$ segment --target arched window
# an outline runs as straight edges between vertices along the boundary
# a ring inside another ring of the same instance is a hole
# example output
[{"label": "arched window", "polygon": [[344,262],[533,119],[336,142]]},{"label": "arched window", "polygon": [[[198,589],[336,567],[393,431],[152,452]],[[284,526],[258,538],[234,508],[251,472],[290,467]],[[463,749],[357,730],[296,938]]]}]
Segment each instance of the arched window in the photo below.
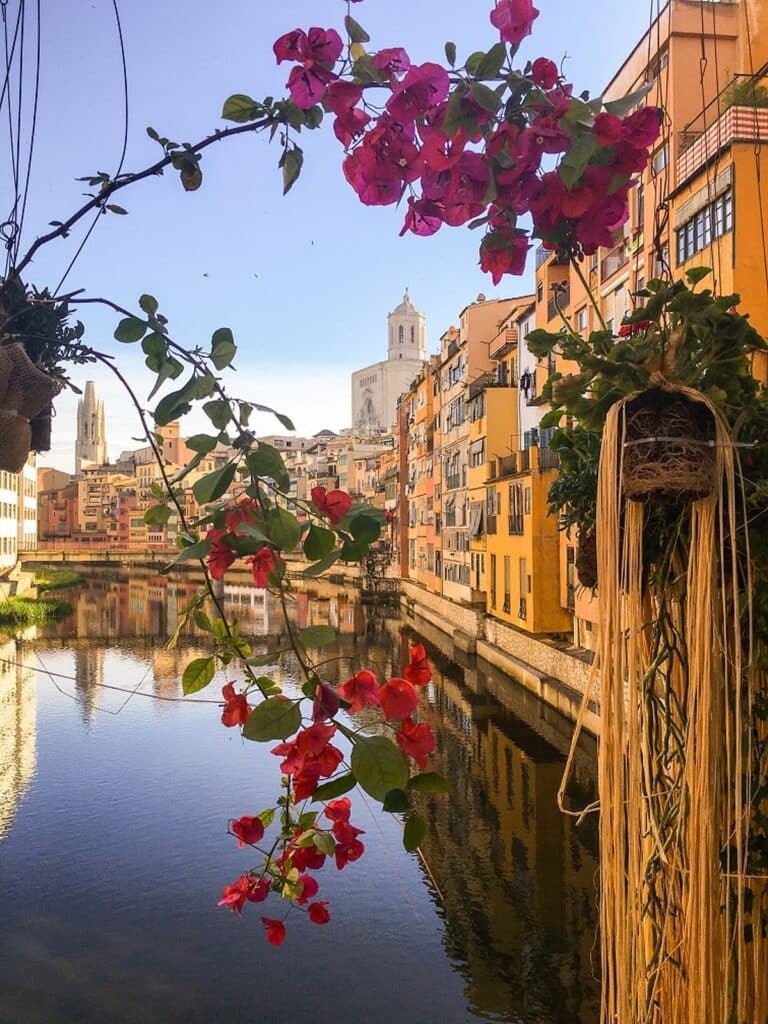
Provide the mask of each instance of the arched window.
[{"label": "arched window", "polygon": [[404,339],[404,327],[401,325],[399,328],[399,343],[403,345]]},{"label": "arched window", "polygon": [[411,344],[415,344],[415,327],[411,326],[410,332],[410,336]]}]

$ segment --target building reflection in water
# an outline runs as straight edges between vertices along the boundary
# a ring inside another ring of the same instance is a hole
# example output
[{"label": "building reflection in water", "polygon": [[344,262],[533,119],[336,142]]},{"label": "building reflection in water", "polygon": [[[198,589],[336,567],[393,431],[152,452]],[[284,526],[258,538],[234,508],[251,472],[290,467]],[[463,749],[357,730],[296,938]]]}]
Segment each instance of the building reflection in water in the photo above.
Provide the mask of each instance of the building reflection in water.
[{"label": "building reflection in water", "polygon": [[[596,823],[592,817],[580,826],[558,811],[556,800],[570,738],[570,724],[498,670],[473,660],[457,665],[450,639],[424,622],[407,626],[381,609],[363,609],[352,592],[315,580],[309,590],[291,596],[291,614],[298,626],[330,624],[339,630],[338,644],[321,652],[323,678],[336,683],[362,667],[374,668],[383,676],[397,675],[408,658],[408,642],[415,634],[426,641],[434,670],[434,682],[423,690],[420,714],[438,735],[438,753],[433,767],[447,775],[453,788],[448,798],[416,795],[429,829],[422,848],[426,861],[425,884],[438,886],[435,901],[444,920],[446,951],[465,979],[467,1000],[480,1017],[531,1024],[595,1024],[599,1016],[593,950],[597,924],[595,882],[597,867]],[[74,596],[75,618],[45,632],[87,638],[143,637],[143,664],[153,663],[155,693],[177,695],[183,665],[198,654],[194,633],[179,649],[169,650],[160,642],[198,591],[199,581],[150,575],[123,580],[96,580]],[[244,583],[224,586],[223,599],[245,635],[280,649],[281,609],[263,592]],[[587,745],[579,749],[575,764],[576,800],[588,803],[594,783],[594,750]],[[90,645],[76,655],[77,687],[86,695],[103,670]],[[286,655],[270,673],[283,682],[292,680],[291,660]],[[16,725],[17,746],[24,729]]]},{"label": "building reflection in water", "polygon": [[13,639],[0,641],[0,728],[0,841],[9,832],[20,804],[34,775],[36,766],[36,727],[37,707],[34,650],[30,647],[24,648]]}]

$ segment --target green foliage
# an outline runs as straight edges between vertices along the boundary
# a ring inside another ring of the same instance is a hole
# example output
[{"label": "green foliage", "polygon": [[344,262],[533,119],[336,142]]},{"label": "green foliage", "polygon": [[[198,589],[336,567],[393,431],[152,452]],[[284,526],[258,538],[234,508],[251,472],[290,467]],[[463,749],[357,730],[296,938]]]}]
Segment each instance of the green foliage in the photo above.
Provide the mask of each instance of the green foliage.
[{"label": "green foliage", "polygon": [[301,726],[301,710],[299,704],[283,697],[275,696],[263,701],[254,708],[243,727],[243,736],[250,740],[261,742],[278,739],[285,740],[296,732]]},{"label": "green foliage", "polygon": [[383,803],[383,811],[393,813],[403,813],[409,809],[410,805],[407,793],[401,789],[394,789],[386,794]]},{"label": "green foliage", "polygon": [[337,635],[336,630],[329,626],[319,625],[317,626],[312,626],[301,629],[299,635],[303,646],[308,649],[317,648],[321,648],[333,645],[337,639]]},{"label": "green foliage", "polygon": [[420,815],[416,814],[412,814],[407,818],[403,835],[403,844],[405,849],[410,852],[417,850],[425,838],[427,831],[426,823]]},{"label": "green foliage", "polygon": [[750,77],[741,76],[723,91],[720,101],[720,108],[723,112],[733,106],[740,106],[756,108],[768,108],[768,86]]},{"label": "green foliage", "polygon": [[209,473],[197,480],[193,486],[193,491],[196,501],[201,505],[212,503],[224,495],[232,484],[236,470],[235,462],[230,462],[221,469]]},{"label": "green foliage", "polygon": [[409,784],[410,789],[418,792],[435,793],[450,793],[450,785],[447,779],[438,773],[432,772],[425,772],[415,776],[410,779]]},{"label": "green foliage", "polygon": [[72,614],[72,606],[64,600],[49,598],[33,598],[11,597],[0,602],[0,627],[22,627],[47,624],[56,622]]},{"label": "green foliage", "polygon": [[312,797],[313,802],[330,800],[343,795],[353,789],[357,783],[355,776],[351,772],[335,778],[317,787]]},{"label": "green foliage", "polygon": [[215,673],[215,659],[211,657],[196,658],[186,666],[182,678],[182,688],[185,695],[198,692],[208,686],[214,677]]},{"label": "green foliage", "polygon": [[296,517],[281,507],[275,507],[267,512],[265,516],[265,532],[270,541],[281,551],[290,552],[295,548],[301,538],[302,528]]},{"label": "green foliage", "polygon": [[43,568],[35,571],[35,584],[40,591],[46,591],[65,588],[80,585],[85,582],[85,576],[79,572],[50,568]]},{"label": "green foliage", "polygon": [[380,801],[384,801],[388,793],[394,789],[406,790],[409,775],[407,759],[402,750],[386,736],[358,736],[352,751],[351,762],[352,771],[363,789],[371,796]]}]

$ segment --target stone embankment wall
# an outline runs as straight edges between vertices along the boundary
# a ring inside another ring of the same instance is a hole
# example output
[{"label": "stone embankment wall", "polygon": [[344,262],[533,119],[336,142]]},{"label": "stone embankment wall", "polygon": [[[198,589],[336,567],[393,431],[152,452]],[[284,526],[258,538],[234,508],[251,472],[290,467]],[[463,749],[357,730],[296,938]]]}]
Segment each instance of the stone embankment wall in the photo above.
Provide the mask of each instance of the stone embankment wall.
[{"label": "stone embankment wall", "polygon": [[[591,655],[565,643],[534,637],[487,616],[483,610],[458,605],[407,581],[402,582],[401,603],[404,611],[415,619],[413,628],[418,629],[418,618],[428,622],[450,636],[457,651],[472,654],[501,670],[572,721],[576,720],[585,694],[591,683]],[[584,720],[585,728],[594,735],[599,735],[599,709],[595,699],[591,698]]]}]

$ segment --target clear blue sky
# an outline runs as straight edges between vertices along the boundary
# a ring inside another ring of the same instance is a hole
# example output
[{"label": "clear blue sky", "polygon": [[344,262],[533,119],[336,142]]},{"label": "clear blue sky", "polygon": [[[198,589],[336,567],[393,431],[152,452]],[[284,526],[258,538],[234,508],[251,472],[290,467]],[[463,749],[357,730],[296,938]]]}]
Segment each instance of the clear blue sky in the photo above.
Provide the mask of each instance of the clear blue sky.
[{"label": "clear blue sky", "polygon": [[[349,419],[349,372],[384,357],[386,315],[399,301],[406,284],[416,305],[427,314],[430,348],[478,291],[490,296],[526,291],[533,276],[495,288],[477,266],[478,235],[463,229],[444,229],[431,239],[399,238],[401,211],[362,207],[340,173],[342,152],[327,122],[319,132],[305,133],[305,173],[287,198],[281,196],[277,146],[260,137],[236,138],[208,151],[203,161],[204,185],[196,194],[184,194],[174,174],[146,181],[116,198],[131,214],[103,218],[66,283],[130,306],[144,290],[156,295],[176,337],[187,345],[206,344],[216,326],[230,325],[240,346],[236,392],[242,397],[275,405],[293,417],[301,433],[346,426]],[[196,141],[219,125],[222,101],[231,93],[282,95],[287,70],[276,66],[271,47],[276,36],[296,27],[341,25],[347,5],[341,0],[282,2],[227,0],[214,4],[181,0],[121,0],[129,75],[130,131],[126,170],[138,169],[159,157],[159,148],[144,133],[148,124],[177,141]],[[43,54],[40,109],[25,235],[27,241],[78,206],[84,186],[73,179],[96,170],[114,171],[122,139],[122,85],[114,18],[110,0],[43,0]],[[618,11],[615,0],[540,0],[541,15],[520,53],[521,62],[542,55],[561,61],[577,89],[598,93],[648,23],[645,0],[631,0]],[[371,48],[404,44],[413,61],[442,60],[444,41],[456,41],[460,59],[497,41],[486,0],[447,5],[443,0],[365,0],[352,11],[372,36]],[[84,368],[106,399],[110,454],[130,445],[136,430],[125,401],[102,370]],[[141,389],[145,378],[130,348],[110,340],[116,319],[92,307],[82,315],[92,344],[120,351]],[[54,451],[40,462],[73,468],[74,398],[59,400]],[[58,281],[80,236],[43,249],[27,276],[36,285]],[[263,422],[264,430],[280,429],[274,421]],[[18,0],[9,0],[9,21]]]}]

